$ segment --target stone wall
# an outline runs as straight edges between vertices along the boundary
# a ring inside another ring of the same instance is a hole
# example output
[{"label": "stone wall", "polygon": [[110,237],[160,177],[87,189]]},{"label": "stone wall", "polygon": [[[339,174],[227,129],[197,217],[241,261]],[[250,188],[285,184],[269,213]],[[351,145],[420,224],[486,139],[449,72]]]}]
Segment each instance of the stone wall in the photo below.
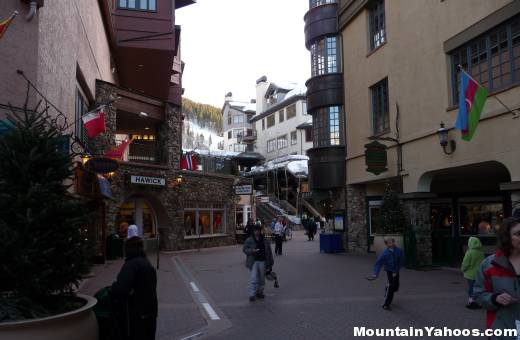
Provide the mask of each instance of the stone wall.
[{"label": "stone wall", "polygon": [[347,228],[348,232],[346,236],[347,249],[349,252],[366,254],[368,247],[368,236],[366,214],[365,186],[361,185],[347,185]]},{"label": "stone wall", "polygon": [[410,225],[415,232],[417,252],[417,265],[430,265],[432,262],[432,242],[430,208],[430,203],[425,200],[406,200],[404,203],[405,214]]}]

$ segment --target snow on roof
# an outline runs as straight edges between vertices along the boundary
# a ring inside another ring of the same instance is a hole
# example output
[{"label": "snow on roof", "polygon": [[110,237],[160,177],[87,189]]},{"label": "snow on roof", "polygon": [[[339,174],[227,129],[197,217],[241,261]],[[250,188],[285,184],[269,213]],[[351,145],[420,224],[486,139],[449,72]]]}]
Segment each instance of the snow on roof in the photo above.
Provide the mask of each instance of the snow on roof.
[{"label": "snow on roof", "polygon": [[298,176],[308,176],[308,161],[306,160],[302,160],[298,161],[294,161],[290,162],[287,164],[287,168],[293,175]]},{"label": "snow on roof", "polygon": [[219,157],[232,158],[240,154],[240,152],[236,152],[219,150],[210,150],[212,151],[205,149],[194,149],[196,150],[190,149],[184,149],[183,147],[183,152],[194,152],[201,155]]},{"label": "snow on roof", "polygon": [[293,83],[275,82],[271,82],[271,84],[272,84],[278,88],[282,89],[289,90],[295,89],[298,85],[297,83]]},{"label": "snow on roof", "polygon": [[246,112],[250,111],[251,112],[256,112],[256,103],[249,103],[243,107],[243,111]]},{"label": "snow on roof", "polygon": [[307,88],[304,84],[296,84],[296,86],[290,91],[285,95],[284,100],[285,100],[294,96],[306,96]]},{"label": "snow on roof", "polygon": [[251,168],[247,175],[251,175],[255,174],[262,173],[276,169],[281,169],[285,168],[296,177],[308,177],[308,163],[309,157],[302,155],[288,155],[265,163],[261,166],[256,166]]},{"label": "snow on roof", "polygon": [[238,108],[243,108],[249,104],[248,102],[232,101],[227,102],[231,107]]}]

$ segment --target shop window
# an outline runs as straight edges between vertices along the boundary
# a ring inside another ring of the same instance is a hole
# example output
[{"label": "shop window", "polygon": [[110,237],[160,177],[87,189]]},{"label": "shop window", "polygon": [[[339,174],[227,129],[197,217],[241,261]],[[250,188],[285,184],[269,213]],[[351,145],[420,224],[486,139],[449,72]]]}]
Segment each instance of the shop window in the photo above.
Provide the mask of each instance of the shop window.
[{"label": "shop window", "polygon": [[225,225],[225,204],[220,204],[202,203],[188,203],[189,207],[184,209],[184,229],[186,237],[204,235],[214,235],[225,234],[226,230]]},{"label": "shop window", "polygon": [[117,215],[117,225],[119,226],[124,222],[129,223],[133,220],[138,227],[140,235],[146,238],[152,238],[156,236],[155,214],[149,203],[141,199],[136,199],[134,200],[128,201],[121,205],[119,211]]},{"label": "shop window", "polygon": [[497,227],[502,223],[504,216],[502,203],[462,203],[459,205],[460,223],[460,233],[463,235],[494,235]]}]

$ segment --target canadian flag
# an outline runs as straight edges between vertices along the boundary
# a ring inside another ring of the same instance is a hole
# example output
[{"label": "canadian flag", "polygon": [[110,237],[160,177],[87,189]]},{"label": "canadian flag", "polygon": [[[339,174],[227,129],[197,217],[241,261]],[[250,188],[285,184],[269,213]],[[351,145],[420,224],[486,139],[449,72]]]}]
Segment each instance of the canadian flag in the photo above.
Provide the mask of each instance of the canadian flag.
[{"label": "canadian flag", "polygon": [[116,147],[110,150],[105,153],[105,157],[115,159],[122,159],[126,150],[127,146],[134,140],[132,139],[128,140],[126,140]]},{"label": "canadian flag", "polygon": [[102,133],[106,131],[105,123],[105,119],[104,108],[91,112],[87,113],[86,115],[82,116],[82,120],[85,128],[86,129],[86,133],[89,138],[93,138]]}]

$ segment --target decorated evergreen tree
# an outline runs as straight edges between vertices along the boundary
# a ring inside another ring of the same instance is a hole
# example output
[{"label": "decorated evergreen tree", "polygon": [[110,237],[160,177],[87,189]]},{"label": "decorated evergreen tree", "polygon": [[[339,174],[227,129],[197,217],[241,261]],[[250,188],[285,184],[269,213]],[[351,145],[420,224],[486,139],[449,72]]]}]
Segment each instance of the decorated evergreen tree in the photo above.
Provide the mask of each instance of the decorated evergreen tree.
[{"label": "decorated evergreen tree", "polygon": [[23,113],[13,113],[8,117],[13,126],[0,136],[0,314],[0,321],[13,320],[46,316],[67,311],[76,307],[73,298],[73,286],[77,285],[82,276],[89,271],[88,250],[84,229],[87,218],[87,211],[83,201],[73,196],[69,191],[72,175],[72,164],[69,154],[59,150],[59,141],[66,138],[46,112],[35,112],[26,109]]},{"label": "decorated evergreen tree", "polygon": [[403,208],[398,196],[393,190],[390,183],[386,183],[385,188],[385,192],[380,210],[379,224],[381,228],[384,233],[397,233],[405,231],[405,225],[406,221]]}]

